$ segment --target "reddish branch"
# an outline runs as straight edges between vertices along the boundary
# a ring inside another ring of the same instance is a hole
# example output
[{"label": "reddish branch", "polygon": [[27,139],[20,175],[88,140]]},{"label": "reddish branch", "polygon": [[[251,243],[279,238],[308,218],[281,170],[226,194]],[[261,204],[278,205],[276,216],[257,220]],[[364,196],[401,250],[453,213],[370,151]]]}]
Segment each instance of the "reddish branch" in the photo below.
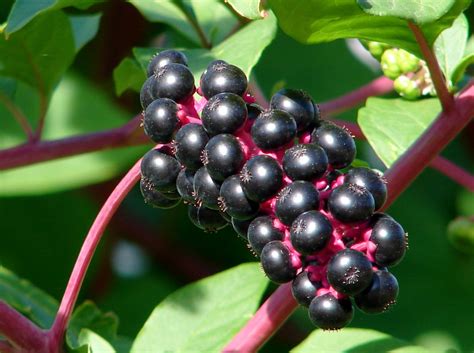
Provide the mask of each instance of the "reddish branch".
[{"label": "reddish branch", "polygon": [[431,162],[430,166],[443,174],[447,176],[459,184],[465,187],[468,191],[474,192],[474,176],[465,170],[455,164],[449,160],[438,156]]}]

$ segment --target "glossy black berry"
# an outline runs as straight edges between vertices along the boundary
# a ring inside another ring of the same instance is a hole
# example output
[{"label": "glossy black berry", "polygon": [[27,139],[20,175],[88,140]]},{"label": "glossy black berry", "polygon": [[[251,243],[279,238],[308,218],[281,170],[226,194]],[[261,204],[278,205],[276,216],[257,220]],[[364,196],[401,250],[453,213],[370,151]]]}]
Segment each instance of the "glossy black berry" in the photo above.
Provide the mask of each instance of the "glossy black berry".
[{"label": "glossy black berry", "polygon": [[202,111],[201,117],[204,128],[210,136],[225,133],[233,133],[243,125],[247,117],[247,106],[243,99],[238,95],[231,93],[220,93],[209,99]]},{"label": "glossy black berry", "polygon": [[243,190],[240,179],[238,175],[232,175],[223,182],[220,189],[219,204],[221,211],[225,212],[233,218],[244,220],[252,218],[258,213],[259,208],[259,204],[247,198]]},{"label": "glossy black berry", "polygon": [[166,143],[170,142],[176,129],[178,128],[180,121],[177,116],[178,110],[178,106],[173,100],[166,98],[161,98],[154,101],[150,104],[147,107],[144,114],[143,124],[145,133],[156,143]]},{"label": "glossy black berry", "polygon": [[190,70],[185,65],[172,63],[157,70],[154,75],[155,80],[151,83],[150,87],[152,95],[155,99],[160,98],[170,98],[176,102],[180,102],[190,97],[194,92],[194,78]]},{"label": "glossy black berry", "polygon": [[189,205],[188,208],[188,216],[193,224],[207,232],[215,232],[227,226],[227,222],[221,215],[219,211],[214,210],[207,208],[203,206],[199,206]]},{"label": "glossy black berry", "polygon": [[218,181],[223,181],[228,177],[239,172],[244,162],[244,154],[240,144],[236,137],[230,134],[220,134],[211,138],[206,145],[201,158],[208,171],[212,178]]},{"label": "glossy black berry", "polygon": [[247,240],[247,233],[249,226],[252,221],[252,219],[246,220],[240,220],[233,218],[232,217],[231,222],[232,226],[235,232],[241,237],[246,240]]},{"label": "glossy black berry", "polygon": [[321,178],[327,170],[328,164],[328,159],[324,150],[319,146],[315,144],[300,144],[289,148],[291,149],[286,150],[283,159],[283,169],[288,177],[293,180],[303,180],[310,181]]},{"label": "glossy black berry", "polygon": [[146,204],[158,208],[167,209],[172,208],[178,205],[181,201],[178,194],[178,199],[173,193],[169,194],[163,193],[155,189],[152,185],[142,178],[140,181],[140,190]]},{"label": "glossy black berry", "polygon": [[300,253],[304,255],[309,255],[321,250],[326,246],[331,236],[333,228],[329,220],[320,212],[314,210],[308,211],[301,214],[294,220],[291,226],[290,237],[293,247]]},{"label": "glossy black berry", "polygon": [[184,201],[188,203],[195,203],[194,194],[194,172],[184,168],[179,173],[176,180],[176,185],[177,191]]},{"label": "glossy black berry", "polygon": [[401,225],[391,218],[385,217],[379,217],[379,219],[374,223],[371,234],[370,240],[377,245],[375,252],[375,260],[378,265],[383,266],[393,266],[399,263],[402,259],[406,251],[407,240],[405,232]]},{"label": "glossy black berry", "polygon": [[351,322],[353,317],[353,308],[350,299],[346,298],[340,299],[336,299],[332,294],[328,293],[314,298],[311,303],[308,311],[310,319],[315,325],[324,330],[337,330],[343,328]]},{"label": "glossy black berry", "polygon": [[381,208],[385,202],[387,197],[387,189],[386,184],[382,177],[382,174],[378,172],[368,168],[362,167],[356,167],[358,168],[353,168],[346,173],[344,181],[346,183],[356,184],[365,188],[371,193],[374,199],[375,203],[375,211]]},{"label": "glossy black berry", "polygon": [[257,202],[262,202],[274,196],[282,186],[283,182],[283,172],[278,162],[270,156],[261,155],[257,155],[248,160],[243,167],[240,173],[240,176],[245,194],[250,199]]},{"label": "glossy black berry", "polygon": [[265,273],[270,280],[276,283],[283,283],[288,282],[295,278],[296,274],[296,269],[292,266],[290,253],[288,248],[280,241],[271,241],[265,245],[261,253],[261,261],[262,267]]},{"label": "glossy black berry", "polygon": [[328,265],[327,270],[327,278],[332,287],[341,293],[348,295],[355,295],[361,292],[368,287],[371,283],[373,275],[372,264],[364,254],[358,251],[351,249],[344,249],[333,256]]},{"label": "glossy black berry", "polygon": [[301,214],[304,212],[318,208],[319,204],[319,194],[315,187],[310,182],[302,181],[296,181],[283,188],[278,195],[276,202],[275,213],[281,222],[287,225],[291,225],[294,220]]},{"label": "glossy black berry", "polygon": [[381,313],[387,310],[396,303],[399,290],[397,278],[387,271],[381,271],[379,270],[374,272],[373,279],[371,285],[362,292],[354,297],[355,303],[359,309],[366,313],[372,314]]},{"label": "glossy black berry", "polygon": [[274,110],[268,110],[260,114],[258,118],[255,121],[251,129],[251,135],[254,142],[258,147],[264,150],[270,150],[277,149],[291,142],[296,137],[296,123],[292,116],[285,111],[273,109]]},{"label": "glossy black berry", "polygon": [[292,292],[293,296],[298,303],[303,306],[308,307],[316,296],[316,292],[322,285],[318,282],[314,282],[310,280],[309,275],[307,271],[303,271],[293,280],[292,285]]},{"label": "glossy black berry", "polygon": [[273,95],[270,102],[270,107],[274,109],[279,109],[288,112],[295,120],[297,125],[298,131],[305,131],[315,126],[317,122],[317,119],[315,114],[313,102],[310,96],[305,92],[301,90],[289,89],[282,89]]},{"label": "glossy black berry", "polygon": [[176,134],[174,144],[176,158],[187,168],[191,170],[197,170],[203,165],[201,159],[202,152],[209,140],[209,138],[202,126],[198,124],[190,123],[180,128]]},{"label": "glossy black berry", "polygon": [[350,165],[354,159],[356,154],[356,146],[353,138],[345,129],[330,123],[323,123],[319,128],[314,129],[311,135],[311,142],[316,143],[324,149],[328,157],[329,164],[335,168],[339,169],[344,168]]},{"label": "glossy black berry", "polygon": [[218,210],[219,208],[218,200],[220,188],[220,184],[213,180],[205,167],[201,167],[194,175],[194,194],[196,202],[199,206],[201,204],[211,209]]},{"label": "glossy black berry", "polygon": [[247,104],[248,118],[248,120],[253,121],[257,119],[258,117],[264,110],[261,106],[255,103],[251,103],[253,104]]},{"label": "glossy black berry", "polygon": [[247,89],[247,79],[245,73],[239,68],[233,65],[227,63],[221,60],[219,60],[211,63],[201,77],[200,84],[200,88],[204,96],[208,99],[216,95],[217,94],[225,92],[232,93],[242,96]]},{"label": "glossy black berry", "polygon": [[164,148],[152,150],[146,153],[143,158],[141,164],[141,174],[143,179],[155,189],[158,191],[172,191],[176,190],[176,179],[180,171],[181,166],[178,161],[167,153],[168,151]]},{"label": "glossy black berry", "polygon": [[152,57],[150,62],[147,68],[147,74],[149,78],[151,76],[161,68],[171,63],[180,64],[187,66],[188,64],[186,56],[182,53],[178,51],[174,50],[165,50]]},{"label": "glossy black berry", "polygon": [[147,79],[142,86],[140,92],[140,102],[143,109],[146,109],[151,102],[153,102],[154,98],[152,95],[151,88],[152,84],[154,84],[155,79],[153,76],[148,78]]},{"label": "glossy black berry", "polygon": [[257,255],[260,255],[265,245],[270,242],[276,240],[283,240],[284,236],[283,232],[273,226],[273,219],[269,216],[261,216],[254,219],[250,224],[248,228],[247,235],[248,240],[250,245]]},{"label": "glossy black berry", "polygon": [[366,220],[373,214],[375,206],[374,198],[368,190],[358,185],[352,184],[343,184],[333,190],[328,200],[328,209],[334,217],[340,221],[347,223],[357,222]]}]

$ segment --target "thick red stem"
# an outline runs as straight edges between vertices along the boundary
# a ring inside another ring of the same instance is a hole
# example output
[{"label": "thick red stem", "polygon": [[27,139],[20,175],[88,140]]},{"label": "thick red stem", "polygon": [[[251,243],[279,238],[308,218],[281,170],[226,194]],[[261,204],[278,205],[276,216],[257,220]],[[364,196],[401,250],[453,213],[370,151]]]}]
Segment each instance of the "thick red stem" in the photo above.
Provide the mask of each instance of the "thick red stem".
[{"label": "thick red stem", "polygon": [[438,156],[431,162],[430,166],[443,174],[447,176],[459,184],[463,186],[468,190],[474,193],[474,175],[472,175],[468,172],[455,164],[449,160],[445,158]]}]

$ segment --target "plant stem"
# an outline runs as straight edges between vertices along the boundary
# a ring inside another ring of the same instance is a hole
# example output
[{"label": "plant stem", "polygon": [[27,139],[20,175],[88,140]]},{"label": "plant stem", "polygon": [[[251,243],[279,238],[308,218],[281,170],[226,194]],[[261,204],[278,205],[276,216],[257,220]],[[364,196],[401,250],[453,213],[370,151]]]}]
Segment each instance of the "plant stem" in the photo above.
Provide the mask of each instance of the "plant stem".
[{"label": "plant stem", "polygon": [[429,46],[423,33],[421,29],[415,24],[411,22],[407,22],[409,27],[413,33],[423,55],[428,67],[435,89],[443,107],[443,110],[448,111],[453,108],[454,99],[447,87],[445,79],[438,62],[433,52]]},{"label": "plant stem", "polygon": [[9,97],[0,92],[0,101],[12,115],[25,133],[29,141],[33,141],[34,134],[30,125],[26,117],[20,109],[11,101]]},{"label": "plant stem", "polygon": [[105,229],[118,207],[129,192],[140,178],[140,167],[141,159],[135,163],[135,164],[123,178],[110,195],[102,207],[90,229],[87,235],[75,264],[62,300],[54,323],[50,332],[51,342],[51,347],[57,352],[59,351],[63,341],[63,337],[66,327],[71,315],[89,264]]},{"label": "plant stem", "polygon": [[455,164],[449,160],[445,158],[438,156],[431,162],[430,166],[434,169],[447,176],[459,184],[465,187],[468,191],[474,192],[474,175],[472,175],[468,172]]},{"label": "plant stem", "polygon": [[0,352],[3,353],[15,353],[15,351],[14,349],[8,341],[0,340]]}]

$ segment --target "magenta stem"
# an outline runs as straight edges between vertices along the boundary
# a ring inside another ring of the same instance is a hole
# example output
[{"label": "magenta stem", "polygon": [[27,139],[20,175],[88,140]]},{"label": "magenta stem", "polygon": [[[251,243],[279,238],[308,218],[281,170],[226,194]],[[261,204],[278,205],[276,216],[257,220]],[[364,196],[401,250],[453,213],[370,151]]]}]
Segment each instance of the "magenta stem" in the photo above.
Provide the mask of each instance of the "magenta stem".
[{"label": "magenta stem", "polygon": [[443,174],[447,176],[459,184],[465,187],[468,191],[474,192],[474,176],[462,168],[458,166],[449,160],[445,158],[438,156],[431,162],[430,166]]}]

